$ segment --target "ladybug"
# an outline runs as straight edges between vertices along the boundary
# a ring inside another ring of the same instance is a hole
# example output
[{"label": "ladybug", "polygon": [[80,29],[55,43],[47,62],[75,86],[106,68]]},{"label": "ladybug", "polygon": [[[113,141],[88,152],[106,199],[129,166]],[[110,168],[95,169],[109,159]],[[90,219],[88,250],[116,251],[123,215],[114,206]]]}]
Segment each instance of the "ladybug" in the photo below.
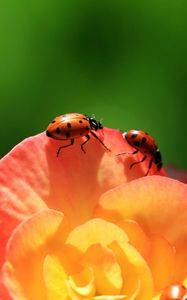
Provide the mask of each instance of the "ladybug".
[{"label": "ladybug", "polygon": [[142,130],[134,130],[134,129],[126,132],[122,134],[128,143],[130,145],[136,150],[134,151],[129,153],[127,152],[123,152],[116,155],[120,155],[125,154],[136,154],[140,152],[144,155],[142,159],[139,161],[135,162],[130,165],[130,168],[134,167],[133,166],[142,162],[147,158],[150,158],[149,163],[148,170],[145,175],[146,176],[148,175],[149,171],[151,168],[153,162],[156,166],[158,171],[161,169],[162,165],[162,160],[160,150],[159,150],[155,141],[150,135],[146,133]]},{"label": "ladybug", "polygon": [[90,138],[90,134],[95,138],[104,146],[106,150],[109,150],[105,145],[99,138],[94,131],[98,130],[103,129],[101,122],[97,121],[92,117],[83,114],[77,113],[69,113],[57,117],[49,124],[46,131],[46,135],[51,138],[58,140],[70,140],[70,143],[66,145],[59,147],[58,151],[57,152],[57,156],[59,156],[61,149],[73,145],[75,139],[81,138],[81,137],[85,136],[86,140],[81,144],[81,150],[85,153],[83,146],[88,142]]},{"label": "ladybug", "polygon": [[160,298],[160,300],[186,300],[187,298],[187,289],[181,284],[176,283],[176,284],[171,285],[166,288],[163,292]]}]

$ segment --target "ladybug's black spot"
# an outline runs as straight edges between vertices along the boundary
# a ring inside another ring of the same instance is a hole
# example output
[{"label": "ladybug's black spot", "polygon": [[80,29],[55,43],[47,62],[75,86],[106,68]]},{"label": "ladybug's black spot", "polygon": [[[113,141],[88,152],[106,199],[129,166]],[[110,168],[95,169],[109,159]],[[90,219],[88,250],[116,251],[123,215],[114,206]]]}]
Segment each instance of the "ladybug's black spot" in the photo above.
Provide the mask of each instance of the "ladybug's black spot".
[{"label": "ladybug's black spot", "polygon": [[133,144],[137,147],[140,146],[140,142],[138,141],[137,141]]},{"label": "ladybug's black spot", "polygon": [[152,157],[154,154],[154,150],[150,150],[149,152]]},{"label": "ladybug's black spot", "polygon": [[88,126],[85,127],[86,130],[90,130]]},{"label": "ladybug's black spot", "polygon": [[57,121],[54,120],[50,123],[55,123]]},{"label": "ladybug's black spot", "polygon": [[155,152],[154,159],[155,163],[158,163],[162,161],[161,154],[159,150],[157,148],[156,154]]},{"label": "ladybug's black spot", "polygon": [[144,137],[142,139],[142,143],[145,143],[147,139]]},{"label": "ladybug's black spot", "polygon": [[52,137],[50,132],[49,132],[47,129],[46,134],[48,137]]},{"label": "ladybug's black spot", "polygon": [[56,128],[56,133],[59,134],[61,133],[61,131],[59,127]]},{"label": "ladybug's black spot", "polygon": [[83,123],[83,121],[81,120],[79,120],[79,123]]},{"label": "ladybug's black spot", "polygon": [[66,134],[65,134],[68,139],[71,135],[70,132],[66,132]]},{"label": "ladybug's black spot", "polygon": [[133,139],[135,139],[137,137],[138,133],[133,133],[131,137]]},{"label": "ladybug's black spot", "polygon": [[70,128],[71,128],[71,123],[67,123],[67,127]]}]

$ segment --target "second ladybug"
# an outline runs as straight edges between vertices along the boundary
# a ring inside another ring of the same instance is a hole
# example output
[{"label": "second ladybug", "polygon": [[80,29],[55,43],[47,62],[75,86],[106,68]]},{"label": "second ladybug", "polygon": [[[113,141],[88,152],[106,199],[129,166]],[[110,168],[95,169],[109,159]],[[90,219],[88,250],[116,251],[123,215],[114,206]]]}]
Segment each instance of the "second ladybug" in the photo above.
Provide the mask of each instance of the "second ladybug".
[{"label": "second ladybug", "polygon": [[57,140],[69,140],[70,142],[69,144],[61,146],[58,150],[57,153],[57,157],[60,153],[61,149],[73,145],[75,139],[81,138],[82,136],[86,137],[86,139],[81,145],[81,150],[85,153],[83,146],[88,142],[90,138],[90,134],[95,138],[104,146],[106,150],[109,150],[96,134],[95,131],[99,130],[103,128],[102,124],[98,121],[97,121],[92,117],[78,113],[69,113],[57,117],[49,124],[47,128],[46,133],[47,136]]},{"label": "second ladybug", "polygon": [[149,164],[148,169],[145,175],[145,176],[148,175],[150,169],[151,169],[153,162],[156,166],[158,172],[162,167],[162,161],[161,154],[154,139],[149,135],[142,130],[134,130],[134,129],[126,132],[122,134],[130,146],[131,145],[135,150],[135,151],[128,153],[130,152],[124,152],[117,154],[117,156],[125,154],[136,154],[140,152],[144,155],[142,159],[139,161],[135,162],[130,165],[130,168],[134,167],[133,166],[142,162],[149,158]]}]

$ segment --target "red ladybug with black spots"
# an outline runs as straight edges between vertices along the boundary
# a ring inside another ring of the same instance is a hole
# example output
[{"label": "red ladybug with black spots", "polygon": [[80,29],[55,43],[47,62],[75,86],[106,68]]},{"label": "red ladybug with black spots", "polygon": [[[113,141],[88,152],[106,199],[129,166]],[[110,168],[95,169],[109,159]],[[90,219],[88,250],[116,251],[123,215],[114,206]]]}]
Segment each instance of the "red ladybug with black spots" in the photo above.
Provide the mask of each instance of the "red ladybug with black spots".
[{"label": "red ladybug with black spots", "polygon": [[158,172],[161,168],[162,166],[162,161],[161,154],[154,139],[149,135],[142,130],[134,130],[134,129],[126,132],[122,134],[128,143],[130,145],[136,150],[130,153],[124,152],[117,154],[117,156],[125,154],[136,154],[140,151],[143,155],[143,158],[139,161],[135,162],[130,165],[130,168],[134,167],[133,166],[142,162],[149,158],[149,164],[148,169],[145,175],[146,177],[148,174],[150,169],[151,169],[153,162],[156,166]]},{"label": "red ladybug with black spots", "polygon": [[166,288],[163,292],[160,298],[160,300],[187,300],[187,289],[181,284],[177,283],[172,285],[171,285]]},{"label": "red ladybug with black spots", "polygon": [[82,142],[81,146],[81,150],[85,153],[83,146],[88,142],[90,138],[90,134],[95,138],[104,146],[106,150],[109,150],[96,134],[95,131],[102,129],[103,129],[101,122],[97,121],[92,117],[83,114],[77,113],[69,113],[57,117],[49,124],[46,131],[46,135],[51,138],[58,140],[70,140],[70,143],[66,145],[60,146],[57,152],[57,156],[59,156],[61,149],[64,148],[71,146],[74,142],[74,140],[82,137],[86,137],[86,140]]}]

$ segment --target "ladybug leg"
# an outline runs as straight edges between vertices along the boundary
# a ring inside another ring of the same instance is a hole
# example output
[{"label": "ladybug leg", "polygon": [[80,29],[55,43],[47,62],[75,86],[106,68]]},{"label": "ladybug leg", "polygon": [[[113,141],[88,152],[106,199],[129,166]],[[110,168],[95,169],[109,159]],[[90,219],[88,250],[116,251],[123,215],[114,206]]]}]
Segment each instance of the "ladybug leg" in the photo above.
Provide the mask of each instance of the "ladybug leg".
[{"label": "ladybug leg", "polygon": [[118,156],[125,154],[129,154],[127,155],[132,154],[133,155],[138,153],[139,150],[138,149],[132,152],[122,152],[115,155]]},{"label": "ladybug leg", "polygon": [[90,138],[89,133],[88,135],[84,136],[88,139],[82,143],[81,146],[81,150],[85,153],[86,153],[83,147],[83,145],[84,145],[88,142]]},{"label": "ladybug leg", "polygon": [[112,151],[110,149],[106,147],[106,146],[99,138],[93,131],[90,131],[91,134],[104,146],[107,151]]},{"label": "ladybug leg", "polygon": [[65,148],[70,146],[73,145],[74,141],[74,139],[71,139],[71,140],[70,144],[65,145],[58,148],[57,154],[57,158],[58,157],[62,148]]},{"label": "ladybug leg", "polygon": [[152,166],[153,161],[153,157],[149,162],[149,164],[147,172],[146,172],[145,176],[147,176]]},{"label": "ladybug leg", "polygon": [[135,162],[131,164],[129,168],[131,169],[134,165],[141,163],[144,161],[146,161],[144,160],[148,157],[146,155],[139,161]]}]

